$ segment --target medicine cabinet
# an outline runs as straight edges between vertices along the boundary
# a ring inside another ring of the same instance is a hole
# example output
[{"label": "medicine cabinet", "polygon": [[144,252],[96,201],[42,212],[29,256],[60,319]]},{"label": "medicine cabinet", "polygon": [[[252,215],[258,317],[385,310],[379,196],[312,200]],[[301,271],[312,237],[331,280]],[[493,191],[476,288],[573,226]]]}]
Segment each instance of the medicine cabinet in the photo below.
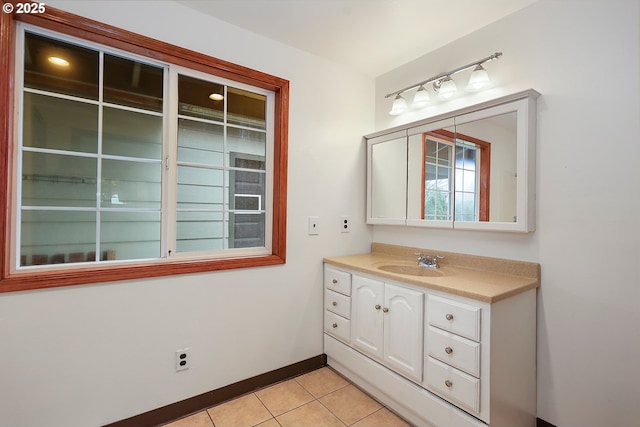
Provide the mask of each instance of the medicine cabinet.
[{"label": "medicine cabinet", "polygon": [[536,103],[539,93],[532,89],[365,136],[367,147],[367,223],[410,226],[519,232],[535,231],[535,155]]}]

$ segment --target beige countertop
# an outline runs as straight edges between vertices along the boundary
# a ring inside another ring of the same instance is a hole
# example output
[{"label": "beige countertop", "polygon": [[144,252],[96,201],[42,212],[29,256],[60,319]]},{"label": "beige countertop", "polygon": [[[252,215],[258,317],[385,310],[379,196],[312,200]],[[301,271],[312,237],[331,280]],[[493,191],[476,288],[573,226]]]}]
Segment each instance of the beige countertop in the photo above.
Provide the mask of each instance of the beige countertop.
[{"label": "beige countertop", "polygon": [[[324,258],[324,262],[337,267],[374,275],[396,281],[466,297],[485,302],[493,303],[517,294],[540,286],[540,265],[535,263],[461,254],[409,247],[373,243],[371,253]],[[428,255],[444,255],[440,263],[441,267],[436,274],[442,274],[436,277],[426,277],[394,273],[381,270],[379,267],[387,265],[400,265],[413,266],[418,265],[414,253],[418,252]]]}]

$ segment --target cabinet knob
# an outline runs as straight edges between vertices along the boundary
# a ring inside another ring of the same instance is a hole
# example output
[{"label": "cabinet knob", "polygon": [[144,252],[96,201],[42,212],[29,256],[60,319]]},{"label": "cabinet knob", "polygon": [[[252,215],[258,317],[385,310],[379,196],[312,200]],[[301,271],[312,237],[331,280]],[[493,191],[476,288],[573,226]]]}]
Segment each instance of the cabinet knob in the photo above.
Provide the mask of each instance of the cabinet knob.
[{"label": "cabinet knob", "polygon": [[337,323],[333,323],[332,326],[334,329],[338,327],[338,324]]},{"label": "cabinet knob", "polygon": [[333,301],[332,304],[334,307],[338,305],[339,304],[335,301]]},{"label": "cabinet knob", "polygon": [[448,312],[445,316],[446,319],[450,321],[453,320],[454,317],[453,314],[449,313]]},{"label": "cabinet knob", "polygon": [[451,347],[447,346],[446,348],[445,346],[445,352],[448,354],[452,354],[453,350]]},{"label": "cabinet knob", "polygon": [[332,282],[333,284],[337,284],[338,282],[338,280],[337,279],[333,279]]},{"label": "cabinet knob", "polygon": [[383,307],[383,312],[386,313],[390,310],[386,307],[384,309]]},{"label": "cabinet knob", "polygon": [[381,308],[382,307],[378,304],[376,304],[375,307],[376,310],[380,310]]},{"label": "cabinet knob", "polygon": [[445,382],[444,383],[447,388],[451,388],[453,384],[452,383],[450,380],[445,380]]}]

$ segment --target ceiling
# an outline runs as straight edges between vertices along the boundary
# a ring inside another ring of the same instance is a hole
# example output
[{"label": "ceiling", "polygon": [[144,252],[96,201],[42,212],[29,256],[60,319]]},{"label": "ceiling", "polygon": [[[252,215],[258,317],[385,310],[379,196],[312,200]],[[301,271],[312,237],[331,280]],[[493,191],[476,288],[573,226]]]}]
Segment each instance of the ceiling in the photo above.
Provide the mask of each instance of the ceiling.
[{"label": "ceiling", "polygon": [[266,37],[342,64],[355,67],[373,76],[381,75],[533,3],[538,0],[302,0],[174,0],[181,4]]}]

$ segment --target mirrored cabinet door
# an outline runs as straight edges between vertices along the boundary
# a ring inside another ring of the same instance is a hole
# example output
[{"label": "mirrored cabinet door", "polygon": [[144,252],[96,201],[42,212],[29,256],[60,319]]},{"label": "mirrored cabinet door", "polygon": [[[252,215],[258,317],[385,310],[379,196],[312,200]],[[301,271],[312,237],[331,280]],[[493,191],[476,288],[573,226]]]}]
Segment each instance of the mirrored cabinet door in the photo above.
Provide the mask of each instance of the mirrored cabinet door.
[{"label": "mirrored cabinet door", "polygon": [[371,224],[395,224],[404,225],[406,217],[407,171],[407,142],[406,131],[401,131],[368,140],[368,173],[367,222]]},{"label": "mirrored cabinet door", "polygon": [[427,225],[432,227],[453,228],[454,198],[454,178],[455,174],[454,165],[455,151],[453,119],[448,119],[409,129],[408,143],[407,194],[407,219],[406,224],[412,226],[422,226]]}]

